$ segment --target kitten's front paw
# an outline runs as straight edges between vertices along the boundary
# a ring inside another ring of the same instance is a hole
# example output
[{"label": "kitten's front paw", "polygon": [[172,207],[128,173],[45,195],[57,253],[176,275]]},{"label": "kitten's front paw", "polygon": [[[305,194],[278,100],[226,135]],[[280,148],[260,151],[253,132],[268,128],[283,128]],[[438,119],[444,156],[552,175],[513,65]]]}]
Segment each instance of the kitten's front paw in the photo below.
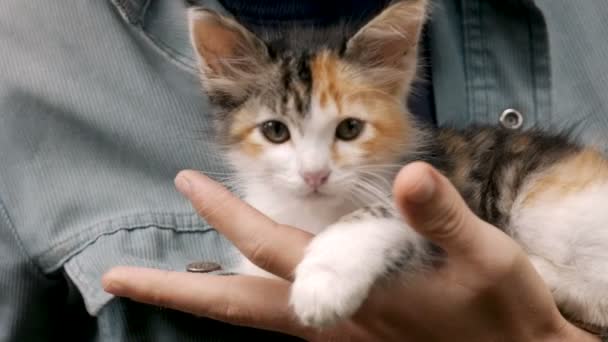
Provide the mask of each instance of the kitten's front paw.
[{"label": "kitten's front paw", "polygon": [[370,285],[361,282],[351,277],[346,277],[330,267],[320,265],[309,267],[300,264],[296,273],[296,278],[292,286],[290,299],[290,303],[301,323],[307,326],[320,327],[326,327],[332,325],[341,320],[346,319],[355,313],[365,299],[369,291]]}]

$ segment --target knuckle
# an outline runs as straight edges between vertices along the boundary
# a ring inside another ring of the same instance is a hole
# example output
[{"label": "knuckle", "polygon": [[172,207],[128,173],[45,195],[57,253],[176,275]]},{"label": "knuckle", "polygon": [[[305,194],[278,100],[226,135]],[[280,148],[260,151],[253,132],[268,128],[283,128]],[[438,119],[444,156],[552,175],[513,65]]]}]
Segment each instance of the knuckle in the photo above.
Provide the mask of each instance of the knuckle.
[{"label": "knuckle", "polygon": [[272,259],[270,254],[268,242],[264,238],[259,238],[252,242],[247,256],[252,263],[263,269],[268,270],[272,263]]},{"label": "knuckle", "polygon": [[217,312],[219,316],[215,318],[220,320],[229,322],[236,325],[247,325],[251,320],[247,318],[251,315],[247,315],[243,308],[232,301],[226,301],[222,307]]},{"label": "knuckle", "polygon": [[248,314],[250,310],[247,305],[247,301],[242,299],[240,294],[243,290],[242,285],[244,284],[238,281],[229,281],[224,283],[222,289],[222,294],[208,299],[204,307],[200,307],[198,312],[201,316],[237,325],[248,325],[252,320],[252,315]]},{"label": "knuckle", "polygon": [[[249,260],[256,265],[261,268],[265,270],[270,271],[275,265],[276,261],[274,248],[272,239],[267,238],[259,236],[251,240],[250,245],[247,249],[246,254]],[[275,222],[272,222],[272,227],[269,227],[271,231],[277,231],[281,229],[281,225]]]},{"label": "knuckle", "polygon": [[205,218],[207,217],[210,210],[208,204],[198,199],[194,199],[196,200],[192,200],[192,204],[197,214],[202,217]]}]

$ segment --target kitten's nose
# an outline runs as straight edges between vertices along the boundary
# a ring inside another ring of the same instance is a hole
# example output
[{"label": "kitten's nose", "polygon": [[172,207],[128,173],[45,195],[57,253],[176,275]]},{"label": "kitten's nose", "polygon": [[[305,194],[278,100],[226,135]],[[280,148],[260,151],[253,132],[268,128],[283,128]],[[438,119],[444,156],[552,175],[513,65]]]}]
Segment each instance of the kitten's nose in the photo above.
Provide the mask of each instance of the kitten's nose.
[{"label": "kitten's nose", "polygon": [[322,170],[302,172],[301,171],[301,175],[307,185],[316,190],[321,186],[326,183],[328,179],[330,174],[330,170],[326,169]]}]

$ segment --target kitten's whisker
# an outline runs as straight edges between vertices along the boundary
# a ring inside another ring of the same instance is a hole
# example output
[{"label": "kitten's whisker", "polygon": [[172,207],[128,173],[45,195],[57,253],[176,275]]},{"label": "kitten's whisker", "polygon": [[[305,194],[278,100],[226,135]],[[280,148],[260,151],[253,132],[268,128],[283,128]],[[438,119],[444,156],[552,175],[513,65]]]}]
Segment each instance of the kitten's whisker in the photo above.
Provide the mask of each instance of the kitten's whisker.
[{"label": "kitten's whisker", "polygon": [[361,179],[357,184],[355,189],[360,190],[363,196],[371,199],[370,203],[377,202],[385,204],[389,204],[393,202],[390,195],[390,191],[386,191],[376,186],[376,185],[365,179]]},{"label": "kitten's whisker", "polygon": [[197,170],[200,172],[206,175],[233,175],[237,173],[235,172],[227,172],[217,171],[213,171]]},{"label": "kitten's whisker", "polygon": [[356,166],[355,169],[375,168],[390,168],[394,167],[396,168],[400,168],[404,166],[404,164],[394,164],[390,163],[392,164],[369,164]]},{"label": "kitten's whisker", "polygon": [[[376,183],[373,179],[370,179],[366,177],[363,177],[359,178],[360,181],[370,187],[370,188],[375,190],[383,194],[383,195],[390,194],[391,189],[392,187],[390,183],[384,178],[383,177],[372,174],[368,174],[368,176],[373,176],[377,179],[385,181],[380,184]],[[385,188],[381,187],[382,184],[386,185],[386,187]]]},{"label": "kitten's whisker", "polygon": [[358,172],[363,175],[365,178],[365,176],[369,177],[378,181],[388,189],[392,188],[392,181],[383,176],[373,172],[369,171],[362,171],[362,170]]},{"label": "kitten's whisker", "polygon": [[362,197],[359,191],[358,192],[359,189],[354,188],[350,188],[348,192],[351,195],[347,198],[352,204],[358,208],[362,208],[368,204],[360,197]]},{"label": "kitten's whisker", "polygon": [[355,189],[353,192],[357,198],[358,198],[360,203],[359,208],[367,207],[374,204],[380,204],[388,206],[389,204],[384,200],[380,200],[370,194],[362,189]]}]

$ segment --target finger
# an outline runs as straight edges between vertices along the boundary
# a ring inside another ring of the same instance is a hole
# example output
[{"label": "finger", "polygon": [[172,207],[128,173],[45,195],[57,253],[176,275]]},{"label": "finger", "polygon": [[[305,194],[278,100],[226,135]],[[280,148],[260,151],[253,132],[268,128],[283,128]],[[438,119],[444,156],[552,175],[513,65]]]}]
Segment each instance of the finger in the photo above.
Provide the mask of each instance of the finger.
[{"label": "finger", "polygon": [[457,254],[464,255],[479,252],[479,248],[484,247],[482,239],[487,231],[496,229],[479,219],[473,214],[457,191],[447,179],[428,164],[420,162],[415,162],[404,167],[397,176],[394,187],[394,193],[397,204],[406,219],[414,229],[441,247],[449,254]]},{"label": "finger", "polygon": [[232,241],[243,254],[255,264],[261,268],[286,279],[291,279],[293,270],[302,258],[306,246],[311,238],[310,234],[298,229],[278,224],[244,202],[218,183],[196,171],[182,171],[177,176],[175,182],[176,186],[192,203],[197,212],[211,225]]},{"label": "finger", "polygon": [[218,276],[132,267],[116,267],[107,272],[103,277],[102,282],[105,291],[120,297],[126,297],[136,301],[173,309],[233,324],[275,331],[302,337],[309,336],[312,332],[298,323],[288,305],[289,283],[281,280],[246,276]]}]

